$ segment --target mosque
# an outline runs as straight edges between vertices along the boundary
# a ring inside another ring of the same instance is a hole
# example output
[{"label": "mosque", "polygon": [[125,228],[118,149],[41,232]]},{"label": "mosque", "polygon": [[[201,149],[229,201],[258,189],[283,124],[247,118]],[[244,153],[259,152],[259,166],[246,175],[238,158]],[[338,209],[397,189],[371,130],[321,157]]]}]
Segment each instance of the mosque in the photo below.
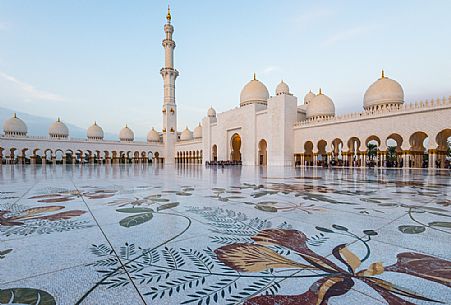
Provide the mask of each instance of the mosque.
[{"label": "mosque", "polygon": [[175,98],[175,82],[179,73],[174,67],[174,50],[176,45],[172,37],[174,28],[171,22],[171,14],[168,8],[167,21],[164,27],[165,37],[162,43],[165,51],[165,63],[160,72],[164,82],[164,97],[162,109],[163,123],[161,132],[152,128],[147,135],[147,141],[135,141],[133,131],[126,125],[119,132],[119,141],[104,140],[104,132],[96,122],[87,129],[87,137],[83,139],[72,138],[66,125],[59,119],[50,126],[46,137],[27,136],[27,124],[15,115],[3,123],[3,133],[0,137],[0,156],[3,163],[11,164],[84,163],[162,163],[166,164],[183,163],[201,163],[223,161],[236,161],[242,165],[297,166],[319,166],[324,165],[360,167],[372,166],[419,167],[449,167],[447,157],[451,132],[451,97],[410,103],[405,103],[403,88],[398,82],[382,74],[367,90],[363,98],[363,108],[362,112],[336,115],[334,101],[321,88],[318,93],[308,92],[301,103],[290,91],[289,86],[282,81],[271,96],[265,85],[254,76],[243,88],[240,95],[240,107],[221,113],[210,108],[200,124],[192,130],[186,128],[179,133],[177,126],[177,106]]}]

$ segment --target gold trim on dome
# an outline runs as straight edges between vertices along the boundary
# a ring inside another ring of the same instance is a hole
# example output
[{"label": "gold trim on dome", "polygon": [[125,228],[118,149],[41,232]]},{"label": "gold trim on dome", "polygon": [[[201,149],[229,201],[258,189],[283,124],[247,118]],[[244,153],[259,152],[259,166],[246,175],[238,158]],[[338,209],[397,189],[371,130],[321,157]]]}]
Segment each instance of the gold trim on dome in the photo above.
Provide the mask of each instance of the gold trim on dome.
[{"label": "gold trim on dome", "polygon": [[166,132],[166,128],[164,128],[163,127],[162,132]]},{"label": "gold trim on dome", "polygon": [[174,132],[174,128],[171,127],[170,132]]}]

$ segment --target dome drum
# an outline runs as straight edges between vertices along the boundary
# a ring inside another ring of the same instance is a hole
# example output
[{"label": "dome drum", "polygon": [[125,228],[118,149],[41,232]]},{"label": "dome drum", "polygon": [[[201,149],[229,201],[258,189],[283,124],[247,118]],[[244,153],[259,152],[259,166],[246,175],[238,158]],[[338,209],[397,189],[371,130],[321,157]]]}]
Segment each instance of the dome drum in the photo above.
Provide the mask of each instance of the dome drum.
[{"label": "dome drum", "polygon": [[398,82],[387,77],[385,77],[383,70],[381,77],[370,86],[365,93],[364,98],[364,104],[363,106],[365,110],[370,111],[378,110],[384,108],[394,107],[398,107],[404,103],[404,92],[401,86]]},{"label": "dome drum", "polygon": [[123,128],[122,128],[119,134],[119,137],[120,141],[127,142],[133,142],[134,140],[134,133],[127,125]]},{"label": "dome drum", "polygon": [[194,130],[193,135],[194,139],[198,139],[202,138],[202,127],[200,123],[199,124]]},{"label": "dome drum", "polygon": [[240,107],[252,104],[258,104],[267,105],[267,101],[269,98],[269,93],[266,86],[256,78],[254,73],[254,79],[248,82],[243,88],[240,94]]},{"label": "dome drum", "polygon": [[28,129],[24,121],[19,118],[18,118],[15,113],[14,116],[5,121],[3,126],[4,134],[7,137],[25,137],[27,134]]},{"label": "dome drum", "polygon": [[292,95],[289,90],[289,86],[282,80],[278,85],[276,88],[276,96],[281,95]]},{"label": "dome drum", "polygon": [[316,96],[311,90],[305,95],[304,100],[304,105],[308,105]]},{"label": "dome drum", "polygon": [[333,101],[326,95],[322,93],[320,88],[320,91],[311,101],[307,106],[306,113],[306,119],[317,119],[333,117],[335,116],[335,107]]},{"label": "dome drum", "polygon": [[189,141],[193,139],[193,134],[188,128],[187,126],[184,131],[181,133],[180,137],[180,141]]},{"label": "dome drum", "polygon": [[208,117],[212,118],[216,117],[216,112],[214,108],[212,107],[211,106],[208,110],[207,115]]},{"label": "dome drum", "polygon": [[153,128],[152,128],[147,135],[147,141],[150,143],[155,143],[160,142],[160,136],[158,132]]},{"label": "dome drum", "polygon": [[58,118],[56,122],[55,122],[50,126],[48,131],[49,135],[50,138],[55,139],[67,139],[69,135],[69,131],[66,125]]},{"label": "dome drum", "polygon": [[100,126],[99,127],[95,121],[94,124],[88,128],[87,132],[87,136],[88,140],[95,141],[99,141],[103,140],[104,136],[104,134],[103,130]]}]

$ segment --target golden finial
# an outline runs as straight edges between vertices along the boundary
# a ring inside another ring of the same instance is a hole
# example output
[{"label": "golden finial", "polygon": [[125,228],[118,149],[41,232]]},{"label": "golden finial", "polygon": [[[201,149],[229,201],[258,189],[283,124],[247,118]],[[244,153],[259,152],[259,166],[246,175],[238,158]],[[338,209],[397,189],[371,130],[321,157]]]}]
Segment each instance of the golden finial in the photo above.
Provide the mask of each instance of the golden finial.
[{"label": "golden finial", "polygon": [[94,125],[96,126],[97,125],[95,120]]},{"label": "golden finial", "polygon": [[322,90],[323,89],[319,88],[319,93],[317,94],[321,95],[322,94]]},{"label": "golden finial", "polygon": [[128,128],[128,124],[126,122],[125,128]]},{"label": "golden finial", "polygon": [[253,76],[253,80],[256,80],[256,73],[254,72]]},{"label": "golden finial", "polygon": [[60,117],[58,117],[57,120],[57,122],[60,122]]},{"label": "golden finial", "polygon": [[17,118],[17,116],[15,112],[13,116],[15,118]]},{"label": "golden finial", "polygon": [[382,68],[381,74],[381,78],[385,78],[384,70]]},{"label": "golden finial", "polygon": [[166,18],[169,23],[171,21],[171,17],[170,6],[168,5],[167,15]]}]

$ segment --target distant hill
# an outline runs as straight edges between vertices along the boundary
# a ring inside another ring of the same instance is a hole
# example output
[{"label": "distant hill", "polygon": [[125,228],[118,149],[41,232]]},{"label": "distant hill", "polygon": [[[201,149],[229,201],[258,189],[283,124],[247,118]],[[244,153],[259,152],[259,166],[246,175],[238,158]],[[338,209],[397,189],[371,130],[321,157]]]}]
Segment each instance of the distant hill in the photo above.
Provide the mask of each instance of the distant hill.
[{"label": "distant hill", "polygon": [[[43,117],[32,115],[27,113],[19,112],[6,108],[0,107],[0,121],[2,127],[4,121],[12,116],[15,111],[18,117],[22,119],[27,125],[28,129],[28,135],[33,136],[47,136],[49,126],[56,120],[51,118]],[[69,129],[70,136],[76,138],[86,138],[86,129],[77,126],[69,123],[68,122],[64,122]],[[118,139],[117,135],[110,133],[105,132],[103,137],[107,140],[116,140]],[[0,132],[3,133],[3,130]]]}]

